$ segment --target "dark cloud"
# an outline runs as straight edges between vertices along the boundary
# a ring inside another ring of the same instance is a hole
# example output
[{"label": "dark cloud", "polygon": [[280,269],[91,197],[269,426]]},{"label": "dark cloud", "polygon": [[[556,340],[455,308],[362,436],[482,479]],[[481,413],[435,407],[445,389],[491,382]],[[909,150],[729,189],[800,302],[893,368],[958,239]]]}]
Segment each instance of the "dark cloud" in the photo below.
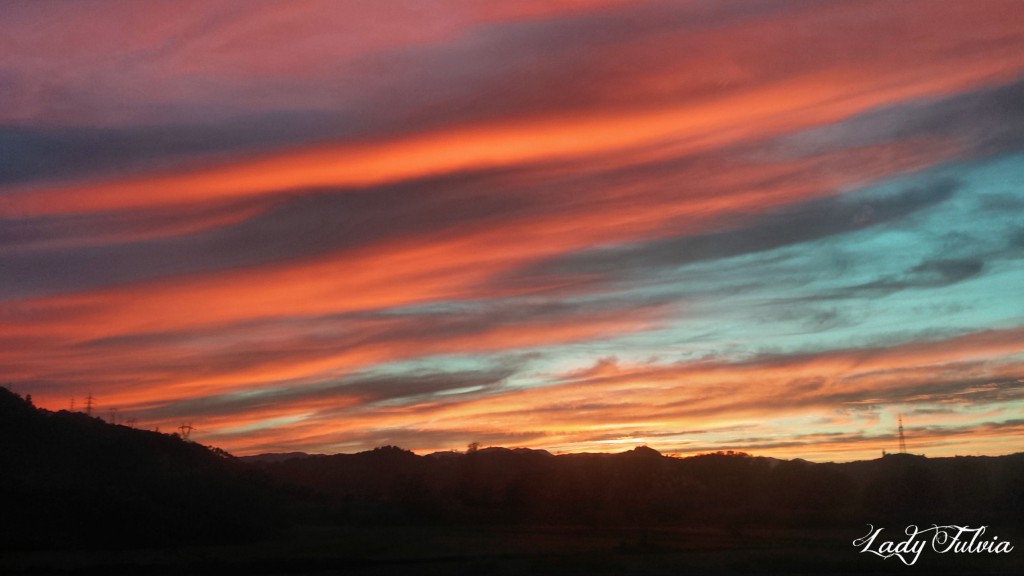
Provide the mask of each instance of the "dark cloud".
[{"label": "dark cloud", "polygon": [[979,206],[983,211],[997,214],[1001,214],[1009,212],[1024,212],[1024,198],[1009,192],[999,192],[982,195],[979,201]]},{"label": "dark cloud", "polygon": [[1022,254],[1021,249],[1024,249],[1024,226],[1015,231],[1011,236],[1008,243],[1008,247],[1012,252],[1014,254],[1018,255]]},{"label": "dark cloud", "polygon": [[[879,442],[895,442],[898,436],[894,433],[868,434],[863,432],[845,433],[813,433],[789,435],[784,441],[772,436],[759,437],[731,438],[713,443],[676,445],[670,448],[658,447],[664,452],[673,453],[712,452],[729,449],[755,452],[778,448],[813,448],[815,444],[840,445],[854,445],[865,443],[875,445]],[[910,430],[913,434],[916,442],[923,443],[939,438],[976,436],[980,433],[991,432],[1007,432],[1024,428],[1024,419],[1011,419],[1004,421],[994,421],[958,426],[933,426],[915,427]]]},{"label": "dark cloud", "polygon": [[[1024,398],[1024,383],[1017,377],[988,377],[974,376],[984,371],[984,362],[951,362],[944,365],[942,374],[920,374],[916,369],[884,369],[831,379],[821,376],[794,379],[775,389],[760,393],[750,388],[750,382],[760,371],[777,373],[791,367],[798,369],[834,354],[855,364],[889,353],[891,349],[879,347],[808,354],[785,354],[765,355],[741,362],[683,362],[629,371],[625,374],[595,375],[581,374],[579,379],[569,377],[563,384],[591,386],[633,381],[662,380],[669,376],[684,383],[691,373],[703,374],[698,380],[708,381],[706,374],[720,372],[724,377],[715,384],[700,384],[700,401],[690,397],[658,405],[663,414],[679,418],[774,410],[788,410],[811,407],[842,409],[874,408],[894,404],[925,405],[944,404],[970,406],[996,405]],[[626,402],[605,402],[584,404],[584,409],[620,414],[652,409],[649,407]],[[532,409],[577,414],[576,404],[555,404]],[[879,378],[894,379],[901,376],[903,381],[898,385],[879,385]],[[912,345],[906,353],[912,353]],[[715,399],[709,403],[703,399]]]},{"label": "dark cloud", "polygon": [[989,421],[971,425],[954,427],[937,425],[933,426],[923,426],[911,430],[927,437],[959,437],[982,434],[986,432],[1005,432],[1016,429],[1024,429],[1024,419],[1011,419],[1003,421]]},{"label": "dark cloud", "polygon": [[588,436],[588,442],[617,441],[633,438],[639,439],[652,440],[652,444],[656,447],[659,439],[666,438],[674,438],[680,436],[696,436],[708,434],[718,434],[744,431],[750,429],[751,425],[744,424],[703,429],[645,429],[623,430],[602,433],[596,431]]},{"label": "dark cloud", "polygon": [[150,126],[101,128],[67,127],[0,126],[0,186],[36,180],[58,180],[72,177],[117,174],[146,169],[169,169],[190,161],[209,162],[243,153],[263,152],[328,138],[351,138],[365,124],[360,115],[337,112],[282,112],[235,118],[228,118],[197,125],[171,124]]},{"label": "dark cloud", "polygon": [[977,378],[971,379],[953,378],[947,381],[939,380],[877,390],[845,392],[822,397],[822,401],[829,403],[846,404],[863,402],[868,396],[873,404],[962,404],[977,405],[992,404],[1019,399],[1024,393],[1024,385],[1015,378]]},{"label": "dark cloud", "polygon": [[[285,408],[291,405],[311,406],[314,411],[335,413],[339,404],[343,405],[341,412],[363,409],[376,403],[404,400],[408,404],[419,402],[437,393],[479,386],[484,391],[492,391],[502,385],[504,380],[514,373],[509,367],[499,367],[492,370],[457,372],[432,372],[405,374],[391,376],[375,375],[357,375],[319,383],[284,382],[279,386],[268,389],[190,398],[132,412],[132,416],[155,421],[172,418],[187,418],[200,419],[204,417],[234,415],[275,408]],[[358,402],[358,408],[348,408],[348,402]],[[463,401],[469,394],[458,396]]]},{"label": "dark cloud", "polygon": [[228,202],[212,202],[201,205],[178,207],[172,210],[146,210],[77,214],[19,218],[0,218],[0,254],[30,253],[34,250],[66,250],[89,245],[100,246],[125,243],[138,242],[149,236],[174,236],[190,229],[203,228],[202,224],[229,221],[237,215],[270,209],[273,205],[266,200]]},{"label": "dark cloud", "polygon": [[[836,289],[822,290],[809,297],[768,299],[764,305],[783,309],[790,304],[810,304],[831,301],[881,297],[904,290],[943,288],[979,277],[991,263],[1003,258],[1020,259],[1024,245],[1024,229],[1010,230],[1005,238],[997,238],[997,243],[988,243],[964,234],[950,233],[944,239],[944,250],[950,254],[961,254],[961,257],[948,257],[938,254],[898,273],[885,275],[877,279]],[[962,310],[962,304],[949,303],[932,307],[936,312],[954,314]],[[912,338],[930,338],[940,333],[944,328],[933,328],[925,334],[913,334]],[[888,336],[880,336],[880,342],[895,336],[899,340],[908,336],[892,333]]]},{"label": "dark cloud", "polygon": [[[68,73],[61,83],[41,81],[28,60],[15,59],[10,70],[0,69],[0,91],[20,100],[33,93],[37,99],[28,108],[40,107],[45,118],[71,116],[117,118],[116,127],[52,126],[11,123],[0,127],[0,184],[174,166],[184,161],[270,150],[326,139],[381,138],[481,120],[510,119],[594,108],[639,107],[652,101],[606,89],[609,84],[643,84],[643,79],[662,72],[664,60],[637,67],[651,49],[638,40],[654,35],[667,38],[788,10],[770,2],[729,2],[694,9],[668,3],[561,14],[560,18],[500,20],[471,26],[453,42],[416,42],[345,55],[335,60],[328,49],[313,53],[303,66],[321,70],[320,75],[269,78],[244,70],[218,78],[215,70],[199,66],[194,74],[210,76],[182,101],[166,98],[137,101],[149,92],[124,85],[133,81],[160,86],[182,98],[178,89],[192,79],[160,74],[164,60],[179,50],[188,55],[190,43],[215,35],[239,15],[220,9],[211,10],[202,24],[194,23],[183,34],[191,40],[168,38],[160,48],[137,47],[120,61],[117,71],[101,64],[84,84]],[[594,58],[594,52],[620,53],[635,64],[609,67],[607,58]],[[686,88],[696,97],[721,88],[713,81]],[[248,38],[255,52],[267,48],[267,38]],[[125,118],[148,118],[145,123],[122,125]]]},{"label": "dark cloud", "polygon": [[[9,280],[0,287],[0,299],[91,289],[108,285],[245,267],[303,258],[392,239],[455,230],[468,232],[506,225],[529,225],[518,220],[537,216],[587,214],[593,210],[629,210],[642,203],[679,201],[655,185],[635,191],[637,181],[679,179],[712,171],[723,161],[717,153],[608,169],[595,163],[545,162],[511,168],[470,171],[368,188],[282,191],[272,197],[126,211],[0,219],[0,272]],[[598,202],[591,193],[596,189],[612,192]],[[556,167],[562,176],[551,177],[546,170]],[[629,195],[617,195],[618,189],[633,189]],[[687,197],[698,198],[702,193],[693,191]]]},{"label": "dark cloud", "polygon": [[941,259],[921,263],[910,271],[938,285],[946,285],[962,281],[977,275],[983,269],[983,262],[972,259]]},{"label": "dark cloud", "polygon": [[[594,170],[557,182],[562,187],[518,184],[508,179],[527,174],[535,167],[460,174],[365,190],[295,192],[282,199],[156,212],[126,212],[0,221],[0,272],[10,279],[0,290],[0,299],[94,288],[112,284],[265,264],[329,252],[400,235],[426,233],[462,225],[483,225],[530,214],[563,212],[581,207],[584,187],[615,187],[628,181],[644,181],[656,176],[683,178],[742,150],[730,150],[706,157],[692,156],[610,170]],[[740,220],[736,229],[699,236],[678,237],[637,245],[566,255],[497,281],[529,284],[552,275],[573,275],[578,282],[648,274],[667,267],[767,250],[853,230],[866,225],[891,220],[947,198],[957,184],[947,181],[879,201],[827,198]],[[312,114],[296,123],[287,115],[211,128],[217,137],[182,127],[139,131],[35,134],[19,128],[0,132],[0,146],[25,159],[8,163],[12,169],[33,164],[25,154],[50,145],[80,147],[81,153],[54,152],[58,156],[81,157],[83,165],[93,163],[89,150],[102,157],[108,145],[112,163],[124,152],[125,163],[148,154],[208,153],[248,144],[252,140],[288,143],[338,124]],[[126,235],[262,206],[262,214],[235,225],[200,233],[148,241],[96,242],[107,236]],[[1024,84],[964,98],[973,104],[957,104],[972,110],[991,100],[993,110],[1014,111],[1013,96],[1024,89]],[[665,201],[667,191],[648,190],[640,197],[618,198],[613,202]],[[61,248],[29,250],[41,244],[65,243]],[[854,119],[843,123],[853,126],[880,122]],[[76,171],[77,161],[54,160]],[[80,239],[89,243],[73,247],[66,246]],[[686,194],[699,198],[700,189]],[[881,284],[864,289],[884,290]]]},{"label": "dark cloud", "polygon": [[[479,191],[498,173],[455,175],[369,189],[295,193],[273,202],[256,201],[202,208],[188,208],[167,212],[113,213],[0,221],[0,273],[6,280],[0,290],[0,298],[13,298],[95,288],[107,285],[289,261],[401,237],[429,234],[461,225],[483,226],[493,219],[513,217],[525,204],[517,195],[484,194]],[[117,234],[130,235],[154,228],[188,224],[190,219],[229,217],[233,211],[243,211],[266,205],[262,212],[241,222],[194,233],[147,240],[118,239]],[[111,241],[75,246],[73,241],[101,238],[112,234]]]},{"label": "dark cloud", "polygon": [[[421,429],[413,427],[398,427],[385,429],[366,429],[341,433],[326,433],[313,436],[304,436],[300,441],[276,438],[269,434],[266,442],[247,447],[247,451],[252,453],[269,452],[279,452],[293,446],[297,449],[306,449],[310,446],[320,446],[322,451],[353,453],[390,445],[408,449],[415,448],[423,456],[422,447],[436,447],[442,450],[465,450],[471,442],[477,442],[482,447],[496,446],[505,447],[542,442],[546,438],[543,433],[526,431],[486,432],[469,429]],[[260,437],[260,432],[246,432],[245,437]],[[214,438],[229,437],[233,434],[214,434]]]},{"label": "dark cloud", "polygon": [[847,298],[857,296],[879,296],[910,288],[934,288],[947,286],[970,279],[980,274],[984,267],[984,262],[976,258],[961,258],[959,259],[939,259],[922,262],[898,277],[882,279],[850,287],[837,294],[824,295],[823,298],[834,297]]},{"label": "dark cloud", "polygon": [[925,140],[955,142],[964,157],[975,158],[999,155],[1024,148],[1024,79],[1009,84],[984,88],[939,99],[917,100],[867,111],[837,124],[819,127],[780,138],[774,145],[777,150],[797,154],[813,154],[902,141]]},{"label": "dark cloud", "polygon": [[[668,298],[649,298],[609,297],[587,300],[512,299],[453,303],[314,316],[264,318],[202,329],[191,328],[179,331],[137,332],[99,338],[78,343],[78,348],[91,353],[111,353],[121,348],[168,347],[187,346],[196,342],[223,342],[244,341],[247,335],[283,333],[295,335],[289,344],[298,348],[322,348],[326,351],[350,350],[379,343],[425,341],[439,342],[446,339],[479,336],[499,327],[534,327],[541,331],[548,326],[560,326],[576,321],[599,320],[603,318],[634,317],[645,314],[654,315],[673,302]],[[275,351],[267,351],[264,360],[274,355]]]},{"label": "dark cloud", "polygon": [[[704,98],[728,93],[717,78],[698,79],[699,74],[681,74],[668,80],[676,84],[673,90],[654,91],[638,88],[665,79],[666,62],[680,68],[691,61],[703,69],[699,52],[709,49],[685,40],[692,33],[735,25],[760,17],[782,16],[803,3],[743,2],[727,1],[693,7],[674,2],[660,2],[562,14],[559,18],[491,22],[474,28],[454,43],[407,46],[366,55],[358,64],[358,70],[376,78],[374,89],[361,108],[381,111],[384,123],[427,129],[482,120],[514,120],[538,116],[577,115],[584,111],[639,109],[689,98]],[[769,75],[785,74],[778,66],[765,72]],[[676,59],[665,60],[664,51],[673,49]],[[638,87],[632,90],[608,89],[612,87]]]},{"label": "dark cloud", "polygon": [[687,402],[677,405],[688,415],[710,415],[735,411],[765,409],[787,409],[816,406],[841,407],[851,407],[868,405],[872,408],[889,404],[954,404],[975,406],[997,404],[1019,399],[1024,395],[1024,385],[1013,378],[981,379],[966,379],[954,378],[947,381],[940,380],[914,383],[909,385],[864,389],[851,382],[844,383],[842,392],[823,392],[824,388],[802,386],[800,382],[795,382],[781,394],[748,400],[743,400],[723,406],[686,410]]},{"label": "dark cloud", "polygon": [[453,429],[449,430],[425,430],[413,428],[399,428],[384,430],[369,430],[354,434],[346,434],[337,438],[347,444],[356,444],[367,447],[393,445],[401,447],[414,446],[428,446],[447,447],[454,450],[464,450],[470,443],[477,442],[482,447],[496,446],[505,447],[539,442],[544,440],[545,434],[527,431],[487,432],[476,430]]},{"label": "dark cloud", "polygon": [[701,235],[676,237],[620,247],[593,249],[556,258],[524,272],[528,275],[618,278],[647,278],[670,267],[767,251],[785,246],[812,241],[898,220],[948,200],[961,185],[951,180],[942,180],[925,187],[910,188],[886,197],[870,198],[851,196],[829,197],[789,206],[775,211],[751,215],[737,229]]},{"label": "dark cloud", "polygon": [[755,453],[764,450],[783,448],[813,448],[815,444],[821,443],[832,444],[855,444],[863,442],[870,442],[875,443],[879,441],[892,440],[896,437],[892,434],[877,434],[871,435],[860,432],[847,433],[841,432],[826,433],[786,434],[785,439],[780,439],[772,436],[727,438],[713,443],[689,443],[660,448],[663,452],[672,453],[695,453],[716,452],[726,450],[746,451]]},{"label": "dark cloud", "polygon": [[[663,302],[612,298],[599,301],[511,301],[398,309],[308,317],[276,317],[202,329],[125,334],[69,344],[63,353],[83,358],[97,356],[124,357],[117,370],[124,378],[159,382],[178,377],[218,377],[237,371],[273,371],[289,363],[327,360],[361,362],[360,357],[384,355],[393,362],[419,356],[465,353],[467,349],[478,355],[500,356],[514,365],[530,356],[528,341],[546,344],[563,341],[559,336],[547,336],[549,328],[576,324],[593,325],[598,332],[603,324],[625,318],[658,317]],[[83,384],[87,375],[47,368],[47,374]],[[521,351],[511,357],[504,349],[509,332]],[[103,374],[92,377],[97,384],[103,384]],[[26,346],[30,343],[15,341],[10,345]]]},{"label": "dark cloud", "polygon": [[956,136],[960,142],[969,145],[970,156],[979,157],[995,155],[1024,148],[1024,80],[1002,86],[951,98],[923,113],[920,117],[905,123],[904,130],[917,134],[938,134]]}]

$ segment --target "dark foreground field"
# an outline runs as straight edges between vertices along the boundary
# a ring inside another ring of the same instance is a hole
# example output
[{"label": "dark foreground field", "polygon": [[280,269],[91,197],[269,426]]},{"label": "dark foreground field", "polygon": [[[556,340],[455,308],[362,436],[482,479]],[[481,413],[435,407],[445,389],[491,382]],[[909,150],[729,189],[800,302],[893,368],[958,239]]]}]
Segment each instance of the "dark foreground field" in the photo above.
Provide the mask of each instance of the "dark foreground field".
[{"label": "dark foreground field", "polygon": [[[34,551],[4,554],[0,574],[255,574],[266,575],[345,574],[389,575],[420,574],[594,574],[834,574],[1020,574],[1021,555],[922,555],[915,566],[905,566],[896,560],[861,554],[849,543],[863,531],[850,529],[818,530],[753,530],[744,534],[728,534],[716,529],[645,529],[561,527],[306,527],[296,528],[286,536],[272,541],[236,545],[175,547],[159,549],[121,550]],[[1012,541],[1021,541],[1020,534],[1003,534]]]}]

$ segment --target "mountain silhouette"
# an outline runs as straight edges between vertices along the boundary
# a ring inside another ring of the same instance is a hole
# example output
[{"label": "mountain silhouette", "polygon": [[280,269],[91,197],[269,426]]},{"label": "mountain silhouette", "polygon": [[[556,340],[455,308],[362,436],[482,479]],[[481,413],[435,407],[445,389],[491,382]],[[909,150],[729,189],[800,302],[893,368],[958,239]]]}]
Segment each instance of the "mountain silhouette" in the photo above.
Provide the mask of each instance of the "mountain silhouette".
[{"label": "mountain silhouette", "polygon": [[247,467],[231,460],[225,453],[183,440],[177,436],[113,425],[81,413],[40,410],[7,389],[0,387],[0,502],[5,520],[0,523],[0,548],[63,547],[124,547],[202,542],[238,542],[273,532],[281,517],[267,483]]},{"label": "mountain silhouette", "polygon": [[685,458],[666,457],[646,445],[620,454],[551,454],[545,451],[490,447],[462,453],[444,452],[422,456],[391,446],[360,453],[319,456],[292,455],[288,458],[241,458],[283,485],[303,489],[312,506],[336,522],[397,522],[572,524],[600,526],[715,526],[737,531],[747,527],[853,525],[910,519],[920,522],[999,523],[1017,525],[1024,514],[1024,500],[1018,487],[1024,484],[1024,454],[996,457],[927,458],[908,454],[893,454],[876,460],[844,463],[813,463],[798,459],[789,461],[730,452],[720,452]]},{"label": "mountain silhouette", "polygon": [[[719,452],[684,458],[665,456],[645,445],[619,454],[563,454],[520,448],[488,447],[421,455],[391,445],[355,454],[316,455],[285,453],[240,458],[167,434],[114,425],[81,413],[43,411],[4,387],[0,390],[0,551],[36,553],[26,573],[49,573],[50,550],[118,550],[215,546],[187,563],[131,565],[122,572],[253,573],[313,573],[366,568],[366,573],[404,563],[433,562],[442,549],[458,573],[482,561],[514,564],[525,560],[482,550],[517,550],[516,554],[533,554],[523,539],[545,549],[539,573],[561,573],[572,554],[565,546],[571,536],[595,551],[585,563],[592,573],[616,573],[616,567],[635,565],[630,555],[666,555],[683,565],[719,569],[719,556],[738,548],[750,557],[735,572],[759,571],[762,553],[787,556],[784,566],[799,570],[826,560],[837,571],[851,570],[849,541],[863,534],[867,524],[894,526],[948,524],[997,527],[1011,538],[1021,535],[1024,505],[1024,456],[932,458],[900,453],[869,461],[820,463]],[[827,554],[807,554],[807,540],[832,547]],[[707,564],[694,563],[693,549],[708,550]],[[286,550],[285,557],[268,563],[268,550]],[[431,547],[415,548],[409,538],[432,542]],[[959,563],[952,568],[967,570],[976,566]],[[0,573],[9,571],[0,553]],[[822,542],[820,534],[841,533]],[[867,571],[875,565],[858,557]]]}]

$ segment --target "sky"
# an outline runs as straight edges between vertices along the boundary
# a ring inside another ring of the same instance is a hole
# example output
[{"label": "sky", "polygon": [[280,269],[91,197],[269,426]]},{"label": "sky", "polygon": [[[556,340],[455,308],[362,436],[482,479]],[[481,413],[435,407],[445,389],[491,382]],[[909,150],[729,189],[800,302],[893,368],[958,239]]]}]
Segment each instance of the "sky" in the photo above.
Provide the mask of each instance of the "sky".
[{"label": "sky", "polygon": [[114,422],[169,432],[190,423],[193,440],[243,455],[270,452],[350,453],[393,444],[419,453],[466,448],[469,443],[568,452],[620,452],[642,444],[678,456],[721,450],[817,461],[865,459],[897,451],[900,414],[909,451],[929,457],[1024,452],[1024,22],[1019,1],[450,1],[0,1],[0,382],[51,410],[85,409]]}]

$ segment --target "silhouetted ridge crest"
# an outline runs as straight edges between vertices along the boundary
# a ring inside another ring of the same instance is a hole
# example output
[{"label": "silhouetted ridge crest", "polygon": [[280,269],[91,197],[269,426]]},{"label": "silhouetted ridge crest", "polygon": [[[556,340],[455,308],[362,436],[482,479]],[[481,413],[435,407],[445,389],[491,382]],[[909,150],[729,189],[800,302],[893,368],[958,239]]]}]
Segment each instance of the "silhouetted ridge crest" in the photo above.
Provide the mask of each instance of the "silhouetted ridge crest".
[{"label": "silhouetted ridge crest", "polygon": [[221,542],[245,540],[273,530],[280,517],[267,481],[258,479],[253,470],[224,457],[226,453],[182,440],[177,436],[119,426],[76,412],[52,412],[35,408],[8,389],[0,388],[0,504],[5,518],[0,524],[0,547],[68,546],[115,547],[200,542]]},{"label": "silhouetted ridge crest", "polygon": [[661,458],[662,454],[658,451],[645,445],[643,446],[638,446],[628,453],[635,457],[642,458]]},{"label": "silhouetted ridge crest", "polygon": [[[356,523],[400,521],[405,522],[535,523],[603,525],[755,526],[831,526],[883,521],[924,514],[931,521],[947,520],[980,524],[1015,518],[1024,510],[1016,485],[1024,480],[1024,456],[939,458],[905,457],[836,464],[759,457],[740,452],[715,452],[683,458],[664,456],[651,447],[642,446],[616,454],[551,454],[545,451],[490,447],[461,452],[437,452],[423,457],[391,446],[356,454],[253,463],[283,483],[310,490],[307,496],[335,521]],[[989,478],[981,487],[969,485],[973,477]]]}]

